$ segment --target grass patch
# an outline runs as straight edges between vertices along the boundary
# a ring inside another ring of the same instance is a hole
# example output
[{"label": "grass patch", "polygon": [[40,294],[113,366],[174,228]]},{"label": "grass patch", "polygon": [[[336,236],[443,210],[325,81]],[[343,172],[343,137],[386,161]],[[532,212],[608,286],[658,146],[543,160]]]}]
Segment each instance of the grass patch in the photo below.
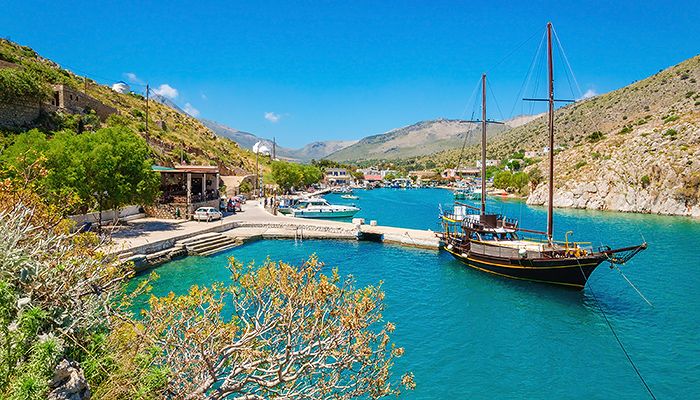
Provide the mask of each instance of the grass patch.
[{"label": "grass patch", "polygon": [[574,169],[578,170],[579,169],[588,164],[587,163],[586,161],[579,161],[579,162],[575,164]]},{"label": "grass patch", "polygon": [[664,123],[668,123],[676,121],[681,117],[677,115],[668,115],[664,117],[663,120]]},{"label": "grass patch", "polygon": [[674,139],[678,134],[678,132],[674,129],[668,129],[661,135],[664,137],[668,137]]},{"label": "grass patch", "polygon": [[624,126],[619,132],[619,134],[626,134],[632,132],[632,130],[633,130],[631,126]]}]

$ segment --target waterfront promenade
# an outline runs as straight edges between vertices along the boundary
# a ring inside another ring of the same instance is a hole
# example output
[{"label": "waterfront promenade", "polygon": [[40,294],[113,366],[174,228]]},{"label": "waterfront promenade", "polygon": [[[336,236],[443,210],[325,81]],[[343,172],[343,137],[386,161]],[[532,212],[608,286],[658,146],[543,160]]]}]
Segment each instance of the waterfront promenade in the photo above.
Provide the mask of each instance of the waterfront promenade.
[{"label": "waterfront promenade", "polygon": [[131,221],[128,228],[113,233],[107,252],[113,254],[148,254],[162,251],[174,246],[176,242],[202,235],[218,233],[242,241],[260,238],[326,239],[369,240],[438,250],[440,242],[434,231],[383,226],[357,225],[352,223],[330,220],[304,219],[271,214],[260,205],[258,201],[250,201],[243,205],[243,211],[232,215],[226,215],[222,220],[209,222],[168,220],[148,218]]}]

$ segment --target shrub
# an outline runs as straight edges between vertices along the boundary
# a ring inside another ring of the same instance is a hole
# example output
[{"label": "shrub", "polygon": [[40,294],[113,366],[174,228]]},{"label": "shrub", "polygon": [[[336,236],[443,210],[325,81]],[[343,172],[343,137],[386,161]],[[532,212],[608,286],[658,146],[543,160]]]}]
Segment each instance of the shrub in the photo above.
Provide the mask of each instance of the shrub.
[{"label": "shrub", "polygon": [[633,130],[631,126],[625,126],[620,130],[619,134],[625,134],[629,133]]},{"label": "shrub", "polygon": [[596,131],[587,136],[587,138],[590,143],[594,143],[599,141],[603,139],[606,136],[600,131]]},{"label": "shrub", "polygon": [[602,155],[598,152],[594,152],[592,154],[591,152],[591,156],[594,158],[592,159],[599,159],[601,156]]},{"label": "shrub", "polygon": [[18,99],[24,101],[42,101],[51,97],[51,90],[45,82],[40,79],[37,75],[21,69],[11,68],[0,69],[0,102],[16,102]]},{"label": "shrub", "polygon": [[641,177],[640,181],[642,185],[643,188],[645,188],[650,184],[651,180],[649,176],[647,175],[645,175]]},{"label": "shrub", "polygon": [[580,161],[575,164],[574,169],[579,169],[588,164],[587,163],[586,161]]}]

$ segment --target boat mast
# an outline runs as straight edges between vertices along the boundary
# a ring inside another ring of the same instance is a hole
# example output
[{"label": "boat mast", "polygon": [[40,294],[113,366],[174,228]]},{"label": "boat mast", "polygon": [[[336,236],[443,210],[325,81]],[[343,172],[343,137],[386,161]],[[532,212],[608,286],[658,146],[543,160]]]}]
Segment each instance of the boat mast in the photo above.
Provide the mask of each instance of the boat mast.
[{"label": "boat mast", "polygon": [[548,116],[549,128],[549,171],[548,196],[547,236],[549,241],[551,241],[553,236],[553,207],[554,185],[554,100],[553,64],[552,51],[552,23],[548,22],[547,27],[548,63],[549,96],[548,100],[549,106]]},{"label": "boat mast", "polygon": [[481,209],[480,211],[481,215],[485,215],[486,182],[486,110],[486,74],[482,74],[482,116],[481,120],[482,126],[481,151]]}]

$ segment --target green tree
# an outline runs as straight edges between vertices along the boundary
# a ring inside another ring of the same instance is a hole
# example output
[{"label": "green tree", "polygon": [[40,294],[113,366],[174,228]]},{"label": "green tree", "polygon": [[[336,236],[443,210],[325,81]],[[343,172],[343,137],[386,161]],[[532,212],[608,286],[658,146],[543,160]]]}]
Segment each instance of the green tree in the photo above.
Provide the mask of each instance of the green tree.
[{"label": "green tree", "polygon": [[320,182],[323,178],[323,173],[319,167],[312,165],[301,165],[302,178],[302,182],[301,182],[304,186],[308,186]]},{"label": "green tree", "polygon": [[513,174],[511,178],[511,187],[517,191],[518,193],[523,194],[526,192],[527,186],[530,179],[528,174],[524,172],[518,172]]},{"label": "green tree", "polygon": [[393,173],[389,173],[385,175],[384,180],[387,181],[392,181],[397,178],[395,176]]},{"label": "green tree", "polygon": [[541,171],[538,167],[534,167],[530,170],[529,175],[529,180],[533,185],[535,187],[540,184],[543,180],[544,179],[543,175]]},{"label": "green tree", "polygon": [[300,166],[292,163],[281,161],[277,161],[272,163],[271,177],[283,191],[288,191],[295,187],[297,187],[303,183],[304,178],[302,170]]},{"label": "green tree", "polygon": [[239,192],[242,193],[250,193],[252,192],[254,188],[252,184],[248,181],[244,181],[240,184],[239,188]]},{"label": "green tree", "polygon": [[[91,209],[111,209],[130,204],[149,204],[153,202],[158,193],[159,177],[151,168],[150,150],[142,138],[124,126],[118,126],[79,135],[67,130],[55,133],[49,141],[43,134],[35,130],[18,135],[13,144],[5,150],[0,158],[4,161],[3,176],[16,179],[27,179],[32,178],[41,194],[58,202],[71,195],[78,199],[78,210],[85,212]],[[31,167],[41,172],[41,176],[30,176]]]},{"label": "green tree", "polygon": [[493,182],[494,187],[505,190],[512,186],[512,173],[509,171],[500,171],[495,174]]}]

